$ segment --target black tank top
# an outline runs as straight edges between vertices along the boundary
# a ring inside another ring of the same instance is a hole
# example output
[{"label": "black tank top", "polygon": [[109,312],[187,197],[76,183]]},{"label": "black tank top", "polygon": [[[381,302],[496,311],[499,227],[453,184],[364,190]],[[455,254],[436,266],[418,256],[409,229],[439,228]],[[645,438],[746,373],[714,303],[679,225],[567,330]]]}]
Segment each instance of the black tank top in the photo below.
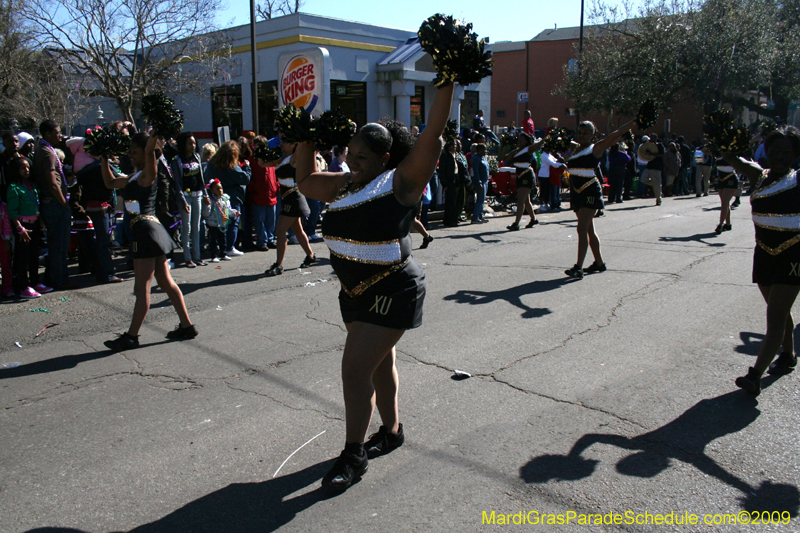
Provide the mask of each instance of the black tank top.
[{"label": "black tank top", "polygon": [[798,206],[800,206],[800,188],[797,181],[797,171],[792,170],[786,175],[776,180],[766,182],[768,170],[764,170],[755,191],[751,194],[751,206],[757,244],[771,255],[776,256],[791,248],[794,253],[798,253],[794,247],[800,242],[800,215],[798,215]]},{"label": "black tank top", "polygon": [[363,188],[338,198],[329,206],[322,224],[323,236],[330,250],[330,260],[333,268],[345,288],[351,290],[374,277],[387,275],[405,263],[411,254],[411,240],[409,232],[419,205],[403,206],[395,197],[393,191],[394,169],[380,175]]},{"label": "black tank top", "polygon": [[157,189],[157,180],[149,187],[143,187],[139,185],[137,179],[141,172],[137,172],[128,183],[124,189],[123,196],[126,201],[134,200],[139,202],[139,206],[140,214],[147,215],[155,215],[155,208]]}]

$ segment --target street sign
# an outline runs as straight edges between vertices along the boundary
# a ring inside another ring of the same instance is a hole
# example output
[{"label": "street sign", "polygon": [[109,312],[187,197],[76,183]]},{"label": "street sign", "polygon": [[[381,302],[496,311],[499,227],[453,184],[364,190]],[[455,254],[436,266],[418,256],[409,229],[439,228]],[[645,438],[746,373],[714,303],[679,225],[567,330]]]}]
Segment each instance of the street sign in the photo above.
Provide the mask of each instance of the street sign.
[{"label": "street sign", "polygon": [[525,103],[529,101],[529,93],[527,92],[518,92],[518,102],[522,102]]}]

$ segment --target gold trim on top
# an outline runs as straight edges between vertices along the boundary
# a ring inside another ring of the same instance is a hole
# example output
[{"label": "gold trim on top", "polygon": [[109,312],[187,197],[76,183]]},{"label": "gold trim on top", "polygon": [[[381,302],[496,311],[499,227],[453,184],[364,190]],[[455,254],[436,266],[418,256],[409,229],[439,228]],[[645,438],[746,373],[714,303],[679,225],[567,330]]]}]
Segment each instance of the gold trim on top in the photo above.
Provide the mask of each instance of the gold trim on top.
[{"label": "gold trim on top", "polygon": [[783,214],[777,213],[761,213],[753,212],[752,215],[754,217],[758,216],[759,217],[768,217],[772,218],[785,217],[800,217],[800,213],[787,213]]},{"label": "gold trim on top", "polygon": [[[362,201],[348,205],[343,206],[339,207],[332,207],[333,204],[330,204],[326,211],[333,212],[342,211],[355,208],[363,205],[369,202],[380,199],[393,193],[393,189],[381,193],[373,196],[371,196],[366,198]],[[358,190],[344,196],[335,199],[335,203],[355,194],[364,188]]]},{"label": "gold trim on top", "polygon": [[[758,200],[774,196],[790,190],[798,186],[796,175],[796,171],[792,170],[790,172],[766,185],[763,184],[768,175],[769,169],[764,169],[760,180],[757,184],[756,190],[751,193],[751,202],[754,200]],[[795,173],[794,182],[785,187],[783,187],[776,191],[766,194],[760,194],[762,190],[765,190],[775,185],[779,185],[781,181],[785,180],[790,177],[792,173]]]},{"label": "gold trim on top", "polygon": [[754,225],[761,228],[774,231],[780,231],[789,232],[787,231],[796,232],[800,232],[800,228],[788,228],[776,227],[767,225],[754,221]]},{"label": "gold trim on top", "polygon": [[383,241],[359,241],[351,239],[336,237],[323,234],[323,238],[326,240],[344,242],[360,245],[376,245],[397,244],[401,241],[397,239]]}]

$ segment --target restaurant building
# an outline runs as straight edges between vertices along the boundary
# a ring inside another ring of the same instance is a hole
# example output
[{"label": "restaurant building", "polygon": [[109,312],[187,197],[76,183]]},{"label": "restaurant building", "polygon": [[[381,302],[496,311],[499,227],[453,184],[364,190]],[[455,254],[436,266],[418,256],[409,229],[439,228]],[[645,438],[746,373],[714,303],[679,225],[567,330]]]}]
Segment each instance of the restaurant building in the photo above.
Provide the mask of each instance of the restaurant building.
[{"label": "restaurant building", "polygon": [[[314,116],[337,106],[359,125],[387,116],[397,119],[409,127],[423,123],[436,91],[431,82],[435,76],[431,58],[420,48],[415,31],[378,26],[302,13],[257,22],[256,27],[256,72],[258,84],[259,133],[272,135],[275,111],[288,103],[306,107]],[[253,127],[252,111],[253,93],[249,24],[227,30],[232,37],[232,64],[230,71],[221,73],[221,79],[210,81],[207,96],[175,96],[176,106],[185,111],[185,128],[193,132],[200,143],[217,139],[218,128],[228,127],[232,138]],[[491,82],[488,78],[477,84],[457,88],[451,118],[470,122],[481,106],[488,111],[491,99]]]}]

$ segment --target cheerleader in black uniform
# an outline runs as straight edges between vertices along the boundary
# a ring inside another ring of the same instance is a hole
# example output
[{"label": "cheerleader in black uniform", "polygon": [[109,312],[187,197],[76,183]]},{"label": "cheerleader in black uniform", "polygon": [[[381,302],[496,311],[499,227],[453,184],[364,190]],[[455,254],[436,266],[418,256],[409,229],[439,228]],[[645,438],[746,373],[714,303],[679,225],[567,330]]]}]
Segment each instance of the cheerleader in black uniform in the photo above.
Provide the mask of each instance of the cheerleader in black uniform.
[{"label": "cheerleader in black uniform", "polygon": [[[755,365],[749,368],[747,375],[736,379],[736,385],[757,396],[761,390],[761,376],[767,371],[775,376],[791,373],[798,364],[793,343],[794,324],[791,309],[800,290],[800,216],[797,211],[800,204],[800,186],[796,170],[791,166],[800,155],[800,131],[790,126],[770,133],[764,143],[768,165],[766,170],[753,161],[746,161],[731,154],[723,154],[726,161],[750,182],[752,216],[755,227],[756,243],[753,266],[753,282],[757,284],[767,304],[767,327]],[[784,349],[775,363],[771,364],[780,346]]]},{"label": "cheerleader in black uniform", "polygon": [[295,179],[295,168],[292,160],[296,145],[282,142],[281,147],[285,158],[279,162],[275,170],[276,176],[279,182],[282,207],[276,226],[275,232],[277,236],[277,255],[276,262],[264,273],[268,277],[280,275],[285,271],[282,265],[287,246],[287,231],[291,229],[303,249],[306,253],[306,257],[300,267],[307,267],[317,262],[317,258],[310,247],[308,238],[301,222],[301,218],[306,218],[311,214],[305,196],[299,192]]},{"label": "cheerleader in black uniform", "polygon": [[[330,204],[321,229],[330,251],[331,263],[341,283],[340,308],[348,332],[342,360],[342,373],[346,418],[346,446],[333,468],[323,479],[323,485],[344,490],[367,470],[368,459],[387,453],[404,443],[403,429],[398,417],[398,376],[395,364],[395,346],[405,331],[421,325],[422,305],[425,294],[425,274],[411,255],[410,229],[423,193],[435,168],[443,146],[442,134],[450,112],[454,85],[448,84],[437,90],[425,129],[416,139],[398,122],[364,125],[350,143],[347,159],[350,173],[315,172],[314,144],[302,142],[297,149],[297,180],[301,193]],[[379,431],[364,442],[376,404],[383,423]]]},{"label": "cheerleader in black uniform", "polygon": [[510,231],[517,231],[520,229],[519,224],[524,213],[527,211],[531,218],[525,228],[530,228],[539,223],[535,215],[530,196],[534,185],[535,175],[531,164],[533,156],[532,137],[526,133],[521,133],[517,140],[518,144],[517,149],[509,162],[516,168],[517,204],[516,217],[515,222],[506,227]]},{"label": "cheerleader in black uniform", "polygon": [[721,205],[721,209],[719,223],[715,230],[715,234],[720,234],[724,231],[730,231],[732,228],[730,215],[731,211],[731,199],[738,193],[739,187],[739,180],[734,167],[728,165],[723,158],[717,158],[718,184],[718,188]]},{"label": "cheerleader in black uniform", "polygon": [[601,158],[606,150],[616,142],[628,129],[633,122],[629,122],[597,143],[593,143],[596,131],[595,125],[589,121],[584,121],[579,125],[576,136],[578,147],[568,161],[571,207],[578,217],[578,253],[577,262],[572,268],[565,271],[568,276],[581,280],[584,274],[583,265],[588,248],[591,247],[595,262],[586,269],[586,273],[602,272],[607,269],[602,257],[599,238],[594,227],[594,215],[604,208],[602,186],[595,173]]},{"label": "cheerleader in black uniform", "polygon": [[138,132],[131,140],[130,159],[138,171],[131,177],[114,178],[110,170],[107,157],[101,158],[101,170],[105,184],[110,189],[124,188],[123,196],[126,211],[132,215],[131,225],[132,235],[131,247],[134,265],[134,292],[136,300],[129,330],[116,339],[104,343],[112,351],[130,350],[139,347],[138,333],[150,308],[150,295],[151,283],[154,276],[160,288],[167,294],[179,317],[181,323],[166,336],[172,339],[190,339],[196,337],[198,332],[190,320],[181,290],[171,276],[166,257],[176,246],[171,237],[155,215],[157,187],[156,179],[157,169],[157,137]]}]

